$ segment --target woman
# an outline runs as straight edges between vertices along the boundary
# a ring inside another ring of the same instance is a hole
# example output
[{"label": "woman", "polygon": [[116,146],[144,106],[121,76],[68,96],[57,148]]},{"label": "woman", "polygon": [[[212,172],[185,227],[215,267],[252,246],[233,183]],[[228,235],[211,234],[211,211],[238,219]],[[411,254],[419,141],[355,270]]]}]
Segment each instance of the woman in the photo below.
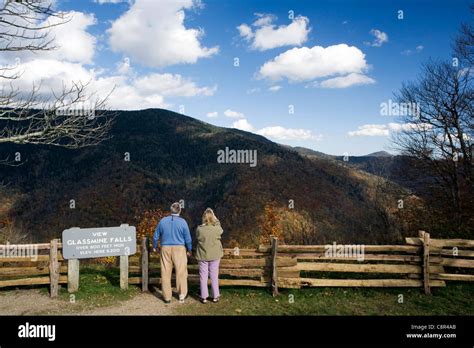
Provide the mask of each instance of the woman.
[{"label": "woman", "polygon": [[212,302],[217,303],[220,297],[218,280],[219,266],[220,260],[223,255],[223,248],[221,242],[221,238],[223,231],[219,221],[211,208],[207,208],[204,213],[202,219],[202,225],[198,226],[196,233],[197,243],[196,254],[196,258],[199,262],[200,286],[200,299],[202,303],[207,303],[207,298],[209,297],[208,286],[208,279],[210,276],[213,299]]}]

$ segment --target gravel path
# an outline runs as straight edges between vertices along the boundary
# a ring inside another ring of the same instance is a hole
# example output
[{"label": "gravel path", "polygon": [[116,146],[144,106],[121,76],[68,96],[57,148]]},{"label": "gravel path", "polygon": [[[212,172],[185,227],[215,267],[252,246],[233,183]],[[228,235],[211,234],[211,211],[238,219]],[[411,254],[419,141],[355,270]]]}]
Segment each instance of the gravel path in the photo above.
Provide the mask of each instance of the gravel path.
[{"label": "gravel path", "polygon": [[[173,315],[173,309],[178,306],[187,305],[179,303],[176,299],[172,300],[171,304],[165,304],[159,297],[156,292],[148,293],[140,293],[128,300],[119,302],[115,305],[103,307],[89,308],[84,308],[78,303],[73,303],[60,299],[51,299],[48,294],[35,289],[30,290],[16,290],[0,294],[0,315]],[[194,298],[188,297],[185,302],[197,302]]]}]

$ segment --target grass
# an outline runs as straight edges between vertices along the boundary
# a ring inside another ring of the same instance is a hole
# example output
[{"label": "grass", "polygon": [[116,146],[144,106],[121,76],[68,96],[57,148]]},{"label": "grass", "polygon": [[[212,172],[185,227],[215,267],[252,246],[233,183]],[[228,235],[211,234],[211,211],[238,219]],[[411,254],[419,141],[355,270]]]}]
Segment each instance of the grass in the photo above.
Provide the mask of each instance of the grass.
[{"label": "grass", "polygon": [[[221,287],[221,301],[216,304],[209,302],[204,305],[196,301],[189,301],[184,305],[177,306],[172,309],[173,314],[180,315],[354,315],[399,315],[403,316],[420,315],[474,315],[474,283],[448,282],[446,287],[432,289],[433,295],[425,295],[421,288],[324,288],[280,289],[280,297],[273,298],[269,289],[244,287]],[[139,294],[142,290],[137,286],[131,285],[128,290],[121,290],[119,283],[119,269],[115,267],[106,267],[102,265],[89,265],[81,267],[79,291],[75,293],[75,311],[91,309],[115,305],[119,302],[128,300]],[[58,298],[66,303],[71,299],[66,286],[62,286]],[[191,296],[197,298],[200,289],[195,285],[190,285],[189,290]],[[48,297],[48,287],[41,287],[41,291]],[[403,295],[403,302],[399,303],[399,295]]]},{"label": "grass", "polygon": [[[421,289],[357,288],[329,288],[281,289],[279,297],[273,298],[267,289],[235,288],[221,288],[221,300],[218,304],[208,303],[204,305],[198,302],[177,307],[176,314],[187,315],[344,315],[474,315],[474,284],[449,283],[446,288],[433,289],[433,295],[425,295]],[[191,287],[190,291],[197,293],[197,287]],[[400,293],[403,297],[403,303],[398,302]]]},{"label": "grass", "polygon": [[[135,286],[130,286],[128,290],[120,290],[120,276],[119,269],[115,267],[107,267],[100,265],[89,265],[86,267],[81,267],[80,274],[80,284],[79,291],[73,294],[75,302],[81,306],[81,308],[86,309],[110,306],[115,304],[119,301],[124,301],[131,298],[140,292],[139,288]],[[68,301],[71,299],[70,295],[67,291],[67,287],[62,287],[58,298]]]}]

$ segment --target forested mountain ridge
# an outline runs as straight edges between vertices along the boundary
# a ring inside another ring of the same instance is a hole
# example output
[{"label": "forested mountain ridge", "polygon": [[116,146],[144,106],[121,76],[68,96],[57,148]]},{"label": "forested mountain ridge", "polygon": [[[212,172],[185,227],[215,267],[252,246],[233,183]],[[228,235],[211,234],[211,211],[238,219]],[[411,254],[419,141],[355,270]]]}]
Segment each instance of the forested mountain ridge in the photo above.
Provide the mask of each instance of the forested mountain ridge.
[{"label": "forested mountain ridge", "polygon": [[[261,240],[263,224],[268,220],[268,207],[292,221],[281,237],[288,242],[378,242],[397,241],[414,226],[405,223],[396,208],[397,197],[409,194],[396,186],[386,182],[384,188],[388,188],[383,203],[374,192],[373,180],[354,169],[340,165],[326,158],[307,158],[293,150],[275,143],[261,136],[239,130],[217,127],[186,116],[162,109],[148,109],[140,111],[121,111],[117,113],[109,139],[96,146],[73,150],[56,147],[6,144],[0,146],[2,156],[22,153],[22,166],[0,166],[2,187],[0,193],[2,201],[13,201],[3,212],[3,218],[12,221],[35,241],[41,241],[60,236],[62,230],[73,226],[84,227],[111,226],[123,223],[137,224],[144,211],[159,208],[165,212],[173,201],[184,200],[184,215],[193,229],[200,221],[200,217],[205,207],[213,207],[225,228],[224,240],[226,244],[255,245]],[[218,151],[225,149],[256,151],[258,160],[255,168],[246,163],[218,163]]]}]

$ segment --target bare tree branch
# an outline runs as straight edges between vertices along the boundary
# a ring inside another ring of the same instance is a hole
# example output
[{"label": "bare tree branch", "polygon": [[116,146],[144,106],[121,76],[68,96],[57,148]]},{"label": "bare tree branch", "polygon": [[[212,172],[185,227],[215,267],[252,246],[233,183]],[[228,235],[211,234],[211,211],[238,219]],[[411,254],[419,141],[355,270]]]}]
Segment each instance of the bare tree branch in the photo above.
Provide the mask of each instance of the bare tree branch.
[{"label": "bare tree branch", "polygon": [[9,1],[5,1],[4,5],[0,10],[0,51],[11,51],[15,52],[22,51],[39,51],[52,50],[56,48],[53,44],[54,38],[50,37],[50,28],[67,23],[72,18],[64,12],[56,11],[52,8],[52,2],[44,0],[34,1],[26,0],[21,2]]},{"label": "bare tree branch", "polygon": [[[0,70],[0,79],[11,81],[9,85],[3,83],[0,93],[0,145],[4,143],[29,144],[40,144],[74,148],[95,145],[106,139],[115,115],[107,111],[106,102],[110,94],[102,98],[87,92],[90,83],[74,82],[68,88],[64,83],[61,91],[51,91],[48,97],[40,93],[41,87],[33,85],[30,93],[26,94],[14,86],[13,82],[21,78],[21,73],[16,71],[17,66],[2,66]],[[12,2],[8,1],[0,11],[0,52],[8,52],[29,51],[34,52],[57,49],[53,44],[54,38],[50,37],[50,29],[55,26],[62,25],[71,20],[70,16],[63,12],[57,12],[45,1],[30,1]],[[7,157],[0,164],[11,164]]]},{"label": "bare tree branch", "polygon": [[[35,144],[41,144],[58,146],[70,148],[76,148],[95,145],[106,139],[114,116],[106,108],[106,101],[108,97],[102,98],[94,98],[94,94],[87,94],[88,84],[74,83],[68,90],[65,86],[60,94],[55,94],[51,104],[45,105],[44,101],[38,99],[37,88],[35,88],[28,99],[17,102],[10,100],[0,100],[0,105],[6,108],[0,109],[0,122],[4,123],[4,127],[0,132],[0,143]],[[25,108],[25,105],[30,106],[44,105],[39,109]]]},{"label": "bare tree branch", "polygon": [[[464,63],[472,67],[474,63],[474,25],[471,23],[463,23],[461,26],[459,35],[456,39],[453,47],[456,54],[461,60]],[[474,14],[474,4],[470,4],[470,12]]]},{"label": "bare tree branch", "polygon": [[420,114],[409,113],[402,118],[406,126],[403,131],[394,136],[394,141],[403,154],[416,158],[425,165],[429,172],[435,174],[433,179],[440,184],[439,188],[444,192],[458,215],[458,224],[462,224],[462,210],[464,205],[471,206],[473,181],[472,174],[472,148],[474,136],[473,127],[473,97],[474,93],[471,69],[461,68],[448,63],[432,62],[423,66],[421,76],[414,82],[404,85],[396,96],[397,102],[415,104]]}]

